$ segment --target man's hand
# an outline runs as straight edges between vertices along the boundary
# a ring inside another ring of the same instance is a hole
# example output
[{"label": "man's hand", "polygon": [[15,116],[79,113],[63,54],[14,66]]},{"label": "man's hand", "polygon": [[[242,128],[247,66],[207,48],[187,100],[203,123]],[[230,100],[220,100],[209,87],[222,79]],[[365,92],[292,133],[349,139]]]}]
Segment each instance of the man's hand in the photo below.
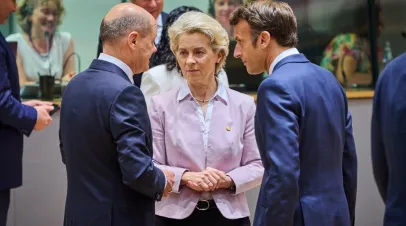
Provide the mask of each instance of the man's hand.
[{"label": "man's hand", "polygon": [[49,125],[52,121],[52,119],[50,115],[49,116],[49,112],[53,110],[55,108],[52,106],[47,105],[44,105],[40,106],[34,106],[37,112],[37,121],[34,127],[34,130],[39,131],[43,129]]},{"label": "man's hand", "polygon": [[51,102],[36,100],[31,100],[23,102],[23,104],[29,106],[33,107],[38,106],[52,106],[53,103]]},{"label": "man's hand", "polygon": [[167,197],[169,194],[170,193],[172,192],[172,188],[175,181],[175,176],[173,172],[163,169],[162,170],[166,177],[166,186],[164,190],[163,197]]}]

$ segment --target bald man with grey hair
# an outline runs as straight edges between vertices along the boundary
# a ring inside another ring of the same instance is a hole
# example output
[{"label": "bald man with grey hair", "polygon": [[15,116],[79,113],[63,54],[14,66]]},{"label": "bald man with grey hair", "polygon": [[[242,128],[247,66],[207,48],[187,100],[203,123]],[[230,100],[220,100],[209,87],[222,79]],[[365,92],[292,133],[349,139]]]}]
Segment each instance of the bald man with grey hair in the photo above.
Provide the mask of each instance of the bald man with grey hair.
[{"label": "bald man with grey hair", "polygon": [[93,61],[88,69],[74,77],[66,88],[62,101],[62,105],[60,125],[60,145],[62,160],[66,166],[68,186],[65,210],[64,226],[151,226],[155,225],[155,201],[159,201],[171,192],[174,181],[174,173],[155,167],[152,161],[152,132],[143,93],[132,83],[132,75],[148,69],[149,59],[152,53],[156,51],[154,41],[156,34],[156,23],[153,17],[143,9],[131,3],[122,3],[114,7],[104,18],[100,28],[101,37],[103,41],[103,52],[98,59]]}]

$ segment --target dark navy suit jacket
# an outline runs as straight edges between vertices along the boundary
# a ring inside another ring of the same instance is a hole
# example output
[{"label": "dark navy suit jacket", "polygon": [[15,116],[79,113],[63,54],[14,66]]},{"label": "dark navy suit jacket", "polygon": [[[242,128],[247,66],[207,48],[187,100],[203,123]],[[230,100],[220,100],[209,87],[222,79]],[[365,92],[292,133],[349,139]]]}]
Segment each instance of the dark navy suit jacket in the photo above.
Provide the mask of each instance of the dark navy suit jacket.
[{"label": "dark navy suit jacket", "polygon": [[117,66],[108,62],[100,60],[94,60],[89,69],[79,74],[72,79],[65,90],[62,103],[60,126],[60,144],[62,159],[66,166],[68,185],[65,210],[65,226],[150,226],[155,224],[155,201],[160,201],[165,185],[165,176],[162,171],[155,167],[152,161],[152,134],[144,96],[139,89],[132,84],[126,74]]},{"label": "dark navy suit jacket", "polygon": [[382,72],[376,86],[374,98],[372,122],[371,123],[371,142],[373,171],[376,183],[381,196],[386,206],[384,220],[384,226],[397,226],[406,225],[406,52],[404,54],[396,58],[388,64]]},{"label": "dark navy suit jacket", "polygon": [[318,225],[339,226],[350,226],[354,218],[357,178],[357,163],[355,146],[352,131],[352,123],[351,116],[348,110],[346,94],[334,76],[326,70],[309,62],[303,54],[294,54],[283,59],[276,65],[272,74],[261,83],[258,93],[255,129],[257,142],[265,169],[254,222],[254,226],[266,226],[270,225],[287,226],[293,225],[300,226],[314,226]]},{"label": "dark navy suit jacket", "polygon": [[22,164],[23,142],[23,134],[30,135],[36,123],[37,117],[37,113],[34,108],[21,104],[19,91],[20,92],[18,73],[16,63],[16,59],[9,45],[2,34],[0,32],[0,190],[15,188],[22,185]]}]

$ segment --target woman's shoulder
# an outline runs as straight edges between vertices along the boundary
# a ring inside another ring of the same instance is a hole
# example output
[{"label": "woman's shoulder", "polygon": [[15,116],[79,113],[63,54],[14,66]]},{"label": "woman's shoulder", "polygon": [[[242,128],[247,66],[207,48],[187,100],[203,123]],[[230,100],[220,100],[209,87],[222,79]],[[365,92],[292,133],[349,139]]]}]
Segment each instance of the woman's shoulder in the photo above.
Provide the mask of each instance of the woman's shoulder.
[{"label": "woman's shoulder", "polygon": [[72,40],[72,36],[69,32],[65,32],[59,31],[57,33],[56,31],[54,36],[60,39],[61,40],[68,42],[70,42],[71,38]]},{"label": "woman's shoulder", "polygon": [[237,105],[248,106],[255,102],[253,97],[249,95],[236,91],[230,88],[224,87],[225,91],[226,90],[228,97],[232,103],[234,103]]},{"label": "woman's shoulder", "polygon": [[180,87],[176,87],[167,91],[162,92],[159,94],[152,96],[151,99],[152,104],[156,109],[160,109],[160,111],[166,111],[163,109],[167,109],[169,107],[173,107],[176,105],[177,99],[178,94]]},{"label": "woman's shoulder", "polygon": [[10,34],[7,38],[6,36],[6,41],[11,42],[19,42],[25,39],[24,38],[24,37],[22,33],[13,33],[15,34]]},{"label": "woman's shoulder", "polygon": [[146,73],[153,77],[166,75],[167,74],[171,72],[167,70],[166,69],[166,68],[164,64],[160,64],[162,65],[158,65],[149,69]]}]

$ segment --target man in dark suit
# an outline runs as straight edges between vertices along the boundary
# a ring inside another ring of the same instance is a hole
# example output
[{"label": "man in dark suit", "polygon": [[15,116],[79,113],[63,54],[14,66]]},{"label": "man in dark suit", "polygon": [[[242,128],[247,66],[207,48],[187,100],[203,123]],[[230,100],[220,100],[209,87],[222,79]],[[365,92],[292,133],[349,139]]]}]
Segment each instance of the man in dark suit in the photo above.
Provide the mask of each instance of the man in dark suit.
[{"label": "man in dark suit", "polygon": [[[165,25],[168,14],[162,11],[163,9],[164,4],[164,0],[133,0],[131,1],[134,5],[135,4],[149,12],[156,20],[157,22],[157,35],[154,42],[157,47],[159,43],[162,35],[163,26]],[[134,82],[134,84],[138,87],[140,87],[142,78],[143,70],[142,72],[133,76]],[[99,36],[99,41],[97,55],[98,57],[102,50],[103,50],[102,43]]]},{"label": "man in dark suit", "polygon": [[357,161],[353,136],[351,116],[348,110],[346,95],[339,83],[330,72],[309,62],[304,55],[300,54],[295,47],[297,43],[297,26],[296,19],[290,6],[284,2],[258,1],[235,10],[230,21],[235,27],[234,34],[237,44],[233,56],[241,58],[250,74],[258,74],[266,70],[269,75],[260,85],[257,95],[257,109],[255,119],[255,129],[257,142],[265,169],[254,220],[254,226],[280,225],[287,226],[294,225],[299,226],[330,225],[349,226],[353,224],[355,207],[357,176]]},{"label": "man in dark suit", "polygon": [[[0,31],[0,226],[6,226],[7,216],[10,200],[10,189],[16,188],[22,185],[22,164],[23,142],[23,134],[29,136],[34,129],[38,131],[43,129],[53,121],[48,112],[53,109],[52,103],[33,100],[21,103],[19,92],[19,80],[15,56],[2,33]],[[0,25],[6,22],[8,15],[16,10],[16,4],[14,0],[0,0]]]},{"label": "man in dark suit", "polygon": [[100,28],[100,35],[103,42],[103,50],[98,59],[94,60],[88,69],[74,77],[67,86],[62,101],[60,132],[60,144],[62,159],[66,166],[68,183],[64,225],[85,226],[91,225],[104,226],[150,226],[155,224],[155,201],[159,201],[171,191],[174,180],[174,173],[159,169],[152,163],[152,135],[150,123],[143,94],[137,87],[132,84],[132,75],[148,69],[149,59],[151,55],[156,49],[153,43],[156,33],[156,21],[147,11],[131,3],[123,3],[114,7],[104,18]]},{"label": "man in dark suit", "polygon": [[371,128],[371,137],[372,159],[373,171],[376,183],[381,196],[386,206],[385,211],[384,226],[406,225],[406,163],[406,153],[405,149],[406,143],[406,101],[405,97],[406,93],[406,52],[396,58],[388,64],[382,72],[376,86],[375,90]]}]

